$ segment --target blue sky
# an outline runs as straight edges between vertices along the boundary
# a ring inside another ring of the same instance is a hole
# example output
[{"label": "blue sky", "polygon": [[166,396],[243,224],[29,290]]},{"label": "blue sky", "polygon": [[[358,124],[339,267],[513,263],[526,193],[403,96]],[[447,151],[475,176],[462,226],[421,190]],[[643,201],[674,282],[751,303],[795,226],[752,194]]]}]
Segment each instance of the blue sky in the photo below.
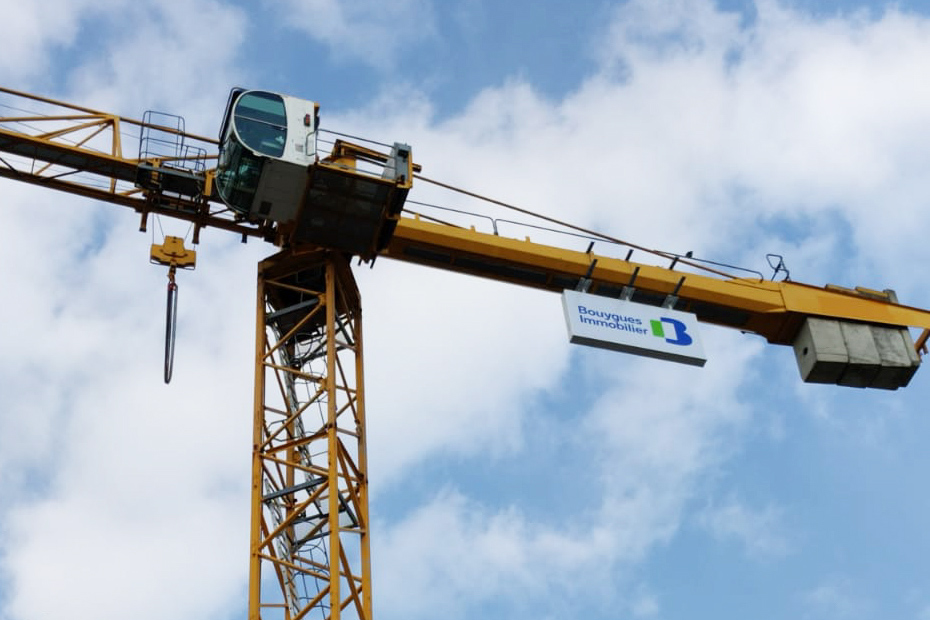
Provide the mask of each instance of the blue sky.
[{"label": "blue sky", "polygon": [[[53,0],[5,6],[0,84],[136,118],[147,108],[182,114],[194,133],[216,134],[230,86],[274,89],[320,102],[323,126],[378,140],[409,142],[426,175],[638,243],[768,271],[765,253],[782,254],[795,281],[896,289],[903,303],[930,308],[926,282],[930,146],[930,5],[923,3],[668,0],[586,1],[295,0],[162,2]],[[357,273],[365,301],[376,618],[689,618],[930,619],[930,501],[926,492],[929,382],[923,368],[905,390],[879,393],[801,383],[791,350],[712,326],[703,333],[709,363],[702,370],[568,345],[558,296],[380,260]],[[174,381],[165,388],[160,373],[165,273],[147,264],[148,242],[132,213],[4,180],[0,281],[15,297],[0,312],[0,520],[0,620],[22,620],[67,614],[73,618],[242,618],[245,610],[253,316],[255,263],[273,249],[205,231],[197,271],[179,276],[181,320]],[[422,185],[413,199],[472,207]],[[163,221],[167,234],[184,234],[185,227]]]}]

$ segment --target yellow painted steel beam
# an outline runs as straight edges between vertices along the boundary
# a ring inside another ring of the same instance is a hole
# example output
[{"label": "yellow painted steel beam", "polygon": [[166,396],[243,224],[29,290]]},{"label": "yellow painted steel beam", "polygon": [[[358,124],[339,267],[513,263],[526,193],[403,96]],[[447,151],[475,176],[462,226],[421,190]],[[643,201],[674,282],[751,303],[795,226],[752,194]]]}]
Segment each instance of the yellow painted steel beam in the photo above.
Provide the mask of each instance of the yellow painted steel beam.
[{"label": "yellow painted steel beam", "polygon": [[791,344],[805,317],[814,316],[892,326],[930,329],[930,311],[831,287],[818,287],[786,281],[776,282],[753,278],[722,277],[640,263],[490,234],[415,218],[403,218],[397,225],[394,235],[383,255],[394,259],[556,292],[574,288],[596,259],[596,264],[590,274],[590,293],[615,297],[636,276],[633,286],[644,301],[658,305],[670,294],[678,297],[676,308],[696,313],[700,320],[759,334],[772,343]]},{"label": "yellow painted steel beam", "polygon": [[[216,147],[216,140],[55,100],[0,87],[0,93],[15,97],[18,110],[41,108],[50,112],[46,115],[37,112],[30,114],[0,115],[0,177],[73,194],[130,208],[141,214],[143,230],[149,214],[165,215],[195,224],[195,237],[203,227],[212,227],[233,232],[243,237],[272,238],[270,226],[237,220],[212,194],[213,170],[188,175],[204,188],[199,195],[181,195],[165,190],[162,183],[170,173],[178,174],[178,169],[170,170],[162,165],[170,159],[155,157],[143,161],[123,154],[121,133],[129,127],[138,132],[145,127],[163,134],[175,134],[185,143]],[[144,171],[146,187],[137,186]],[[215,152],[205,158],[215,158]]]},{"label": "yellow painted steel beam", "polygon": [[307,251],[284,251],[260,263],[258,281],[252,476],[252,510],[249,600],[249,620],[298,620],[305,617],[338,619],[341,615],[362,620],[371,619],[370,556],[360,297],[347,260],[342,254],[315,249]]},{"label": "yellow painted steel beam", "polygon": [[[239,221],[224,208],[215,208],[209,203],[217,201],[208,192],[212,186],[212,171],[208,170],[203,176],[205,192],[198,200],[174,195],[166,198],[160,191],[143,189],[132,185],[138,172],[139,161],[96,151],[85,146],[57,143],[49,139],[13,132],[0,127],[0,177],[26,183],[130,208],[143,215],[154,214],[167,216],[194,224],[198,229],[211,227],[232,232],[245,237],[268,238],[271,234],[268,226]],[[3,156],[5,152],[28,160],[18,166]]]},{"label": "yellow painted steel beam", "polygon": [[[86,173],[96,174],[110,179],[132,182],[136,176],[138,160],[128,159],[117,153],[105,153],[85,146],[86,140],[71,144],[55,141],[68,133],[64,130],[34,136],[0,127],[0,150],[30,159],[74,169]],[[29,122],[47,122],[46,118],[38,117]],[[85,128],[107,122],[106,120],[96,123],[84,125]],[[9,123],[11,119],[0,117],[0,122]],[[34,173],[38,174],[43,170],[39,169]]]},{"label": "yellow painted steel beam", "polygon": [[[65,119],[72,120],[82,118],[104,117],[109,118],[118,118],[121,122],[140,126],[145,124],[138,120],[120,116],[86,107],[5,87],[0,86],[0,92],[22,100],[26,100],[59,108],[63,111],[70,110],[68,114],[48,115],[36,115],[13,117],[2,117],[8,120],[19,120],[26,119],[32,120]],[[189,137],[204,142],[217,142],[214,139],[193,134],[184,134]],[[162,127],[164,131],[174,132],[174,128]]]}]

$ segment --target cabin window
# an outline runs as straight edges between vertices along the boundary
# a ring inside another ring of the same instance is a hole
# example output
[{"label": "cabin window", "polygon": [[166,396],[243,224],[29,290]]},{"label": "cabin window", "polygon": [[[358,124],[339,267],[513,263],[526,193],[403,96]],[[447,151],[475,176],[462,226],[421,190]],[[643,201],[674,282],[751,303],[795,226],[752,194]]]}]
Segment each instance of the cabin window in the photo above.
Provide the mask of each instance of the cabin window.
[{"label": "cabin window", "polygon": [[242,147],[237,141],[230,139],[222,147],[217,168],[217,187],[222,198],[230,207],[243,214],[249,213],[257,189],[263,166],[263,160]]},{"label": "cabin window", "polygon": [[287,129],[287,120],[284,100],[277,94],[259,91],[248,91],[241,96],[235,105],[234,124],[237,135],[244,145],[258,154],[280,158],[284,152]]}]

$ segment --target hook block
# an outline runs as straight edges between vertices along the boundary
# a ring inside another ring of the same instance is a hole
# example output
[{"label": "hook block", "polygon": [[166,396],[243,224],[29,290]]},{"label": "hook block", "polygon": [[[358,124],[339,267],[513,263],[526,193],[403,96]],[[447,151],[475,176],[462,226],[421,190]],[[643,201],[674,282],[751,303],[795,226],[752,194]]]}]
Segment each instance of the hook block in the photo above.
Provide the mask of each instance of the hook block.
[{"label": "hook block", "polygon": [[163,244],[152,244],[150,255],[150,262],[156,264],[184,269],[194,269],[196,262],[196,250],[184,248],[183,238],[167,235]]}]

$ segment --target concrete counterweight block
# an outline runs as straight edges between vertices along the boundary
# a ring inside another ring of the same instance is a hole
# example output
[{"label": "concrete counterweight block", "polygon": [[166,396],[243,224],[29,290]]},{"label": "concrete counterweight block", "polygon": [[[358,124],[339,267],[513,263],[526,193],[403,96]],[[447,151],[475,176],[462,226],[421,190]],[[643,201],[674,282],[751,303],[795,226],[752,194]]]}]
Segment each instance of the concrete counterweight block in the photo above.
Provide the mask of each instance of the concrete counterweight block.
[{"label": "concrete counterweight block", "polygon": [[869,325],[855,323],[839,322],[840,330],[849,355],[849,361],[839,380],[839,385],[862,388],[871,386],[881,367],[881,359]]},{"label": "concrete counterweight block", "polygon": [[849,357],[838,321],[809,317],[805,321],[794,341],[794,348],[799,370],[803,380],[810,383],[838,384],[849,361]]},{"label": "concrete counterweight block", "polygon": [[890,389],[907,386],[920,364],[920,359],[909,331],[905,329],[899,329],[881,326],[870,326],[877,347],[882,361],[880,370],[871,387]]},{"label": "concrete counterweight block", "polygon": [[906,328],[895,328],[812,317],[807,317],[793,343],[800,373],[804,382],[834,384],[855,387],[868,387],[893,390],[907,385],[920,363],[909,332]]}]

